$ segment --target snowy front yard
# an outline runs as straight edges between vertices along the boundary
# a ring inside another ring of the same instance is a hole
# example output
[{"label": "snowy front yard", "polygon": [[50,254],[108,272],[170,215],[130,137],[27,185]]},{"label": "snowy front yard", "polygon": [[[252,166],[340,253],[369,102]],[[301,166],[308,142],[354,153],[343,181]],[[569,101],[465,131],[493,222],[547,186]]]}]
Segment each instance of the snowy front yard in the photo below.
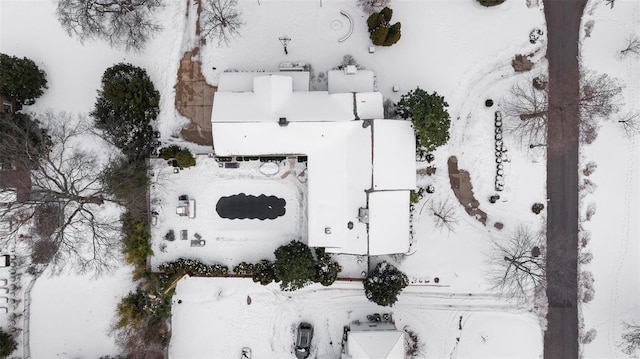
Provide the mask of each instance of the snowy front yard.
[{"label": "snowy front yard", "polygon": [[394,308],[380,307],[368,301],[362,294],[361,283],[337,283],[328,289],[314,285],[295,292],[281,292],[276,285],[262,287],[247,279],[213,279],[188,277],[180,281],[173,299],[172,322],[173,333],[169,353],[172,358],[238,357],[243,346],[252,347],[253,358],[280,358],[293,357],[295,331],[299,322],[308,322],[315,326],[311,349],[311,358],[335,358],[340,357],[343,327],[355,320],[366,321],[366,314],[392,312],[399,331],[406,326],[418,332],[423,349],[423,356],[436,358],[451,357],[478,358],[536,358],[542,356],[542,335],[535,317],[531,314],[516,311],[493,299],[448,298],[452,306],[442,305],[445,296],[432,295],[427,292],[407,289]]}]

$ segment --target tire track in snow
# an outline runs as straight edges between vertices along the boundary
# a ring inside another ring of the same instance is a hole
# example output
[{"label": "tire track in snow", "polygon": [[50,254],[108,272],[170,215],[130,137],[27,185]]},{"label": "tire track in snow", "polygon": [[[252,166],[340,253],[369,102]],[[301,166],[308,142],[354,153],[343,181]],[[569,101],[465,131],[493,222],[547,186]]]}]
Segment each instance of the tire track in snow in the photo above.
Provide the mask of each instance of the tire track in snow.
[{"label": "tire track in snow", "polygon": [[628,144],[628,150],[625,152],[629,155],[626,162],[626,168],[624,198],[624,217],[621,235],[622,243],[616,257],[616,262],[613,277],[614,280],[610,306],[611,320],[609,321],[608,340],[608,345],[611,353],[615,353],[617,348],[616,331],[616,324],[619,321],[617,313],[617,308],[620,276],[627,254],[630,240],[631,206],[632,187],[634,182],[633,173],[634,166],[633,159],[633,154],[636,150],[636,138],[634,137]]}]

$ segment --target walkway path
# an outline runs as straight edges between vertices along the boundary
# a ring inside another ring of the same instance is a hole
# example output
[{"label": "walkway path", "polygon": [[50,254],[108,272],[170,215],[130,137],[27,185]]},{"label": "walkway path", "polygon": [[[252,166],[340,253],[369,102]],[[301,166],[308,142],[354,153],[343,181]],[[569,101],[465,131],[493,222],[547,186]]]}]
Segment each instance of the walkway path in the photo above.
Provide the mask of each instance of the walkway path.
[{"label": "walkway path", "polygon": [[548,250],[547,267],[549,311],[547,317],[548,325],[544,340],[544,358],[578,358],[579,353],[578,336],[577,278],[578,234],[578,195],[579,95],[579,35],[580,23],[586,0],[544,0],[544,8],[547,25],[548,39],[547,58],[549,62],[549,107],[547,135],[547,193],[548,199],[547,242]]}]

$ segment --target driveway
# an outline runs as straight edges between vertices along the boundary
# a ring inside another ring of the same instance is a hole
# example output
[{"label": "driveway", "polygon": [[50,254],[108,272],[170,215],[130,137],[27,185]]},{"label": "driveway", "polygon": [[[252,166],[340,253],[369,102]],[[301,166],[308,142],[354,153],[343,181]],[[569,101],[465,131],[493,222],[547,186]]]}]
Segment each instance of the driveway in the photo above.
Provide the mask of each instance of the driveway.
[{"label": "driveway", "polygon": [[547,146],[547,191],[548,201],[547,240],[548,252],[547,267],[549,311],[547,317],[548,325],[544,340],[544,358],[578,358],[579,352],[578,338],[577,277],[578,233],[578,165],[579,133],[579,67],[578,63],[580,23],[586,0],[544,0],[544,10],[547,23],[548,41],[547,57],[549,61],[549,104]]}]

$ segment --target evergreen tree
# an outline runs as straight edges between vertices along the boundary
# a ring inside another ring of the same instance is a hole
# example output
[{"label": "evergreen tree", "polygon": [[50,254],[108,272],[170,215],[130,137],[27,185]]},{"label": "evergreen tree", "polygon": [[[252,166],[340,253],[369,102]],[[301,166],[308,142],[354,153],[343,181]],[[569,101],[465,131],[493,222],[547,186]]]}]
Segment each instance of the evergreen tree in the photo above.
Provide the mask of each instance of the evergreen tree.
[{"label": "evergreen tree", "polygon": [[15,98],[19,105],[32,105],[43,93],[43,89],[47,89],[47,83],[45,71],[40,70],[33,60],[26,58],[21,58],[0,53],[0,94]]},{"label": "evergreen tree", "polygon": [[274,264],[275,276],[281,281],[280,288],[287,291],[293,291],[302,288],[311,283],[316,274],[315,261],[309,247],[305,244],[295,240],[290,243],[282,246],[276,249],[275,254],[276,259]]},{"label": "evergreen tree", "polygon": [[407,276],[394,266],[385,261],[378,264],[373,270],[369,272],[363,283],[366,297],[371,301],[382,306],[391,306],[397,301],[397,297],[402,290],[409,284]]},{"label": "evergreen tree", "polygon": [[144,69],[128,64],[120,63],[107,69],[103,75],[101,88],[98,92],[98,96],[94,111],[90,114],[95,118],[96,127],[103,130],[108,140],[123,151],[129,159],[143,158],[149,155],[151,146],[154,136],[154,132],[151,122],[156,119],[159,109],[159,102],[160,96],[149,77]]},{"label": "evergreen tree", "polygon": [[416,135],[417,145],[424,147],[427,152],[431,152],[440,146],[446,144],[449,139],[450,117],[446,109],[448,105],[443,96],[439,96],[436,92],[430,94],[418,87],[401,96],[401,100],[398,103],[398,113],[404,119],[411,119],[413,124]]},{"label": "evergreen tree", "polygon": [[379,12],[375,12],[370,15],[367,20],[367,24],[372,42],[374,45],[383,46],[390,46],[398,42],[401,36],[401,23],[399,22],[392,25],[390,24],[393,12],[390,8],[385,7]]},{"label": "evergreen tree", "polygon": [[17,348],[17,344],[13,337],[1,330],[0,331],[0,357],[3,358],[7,357],[13,353]]}]

